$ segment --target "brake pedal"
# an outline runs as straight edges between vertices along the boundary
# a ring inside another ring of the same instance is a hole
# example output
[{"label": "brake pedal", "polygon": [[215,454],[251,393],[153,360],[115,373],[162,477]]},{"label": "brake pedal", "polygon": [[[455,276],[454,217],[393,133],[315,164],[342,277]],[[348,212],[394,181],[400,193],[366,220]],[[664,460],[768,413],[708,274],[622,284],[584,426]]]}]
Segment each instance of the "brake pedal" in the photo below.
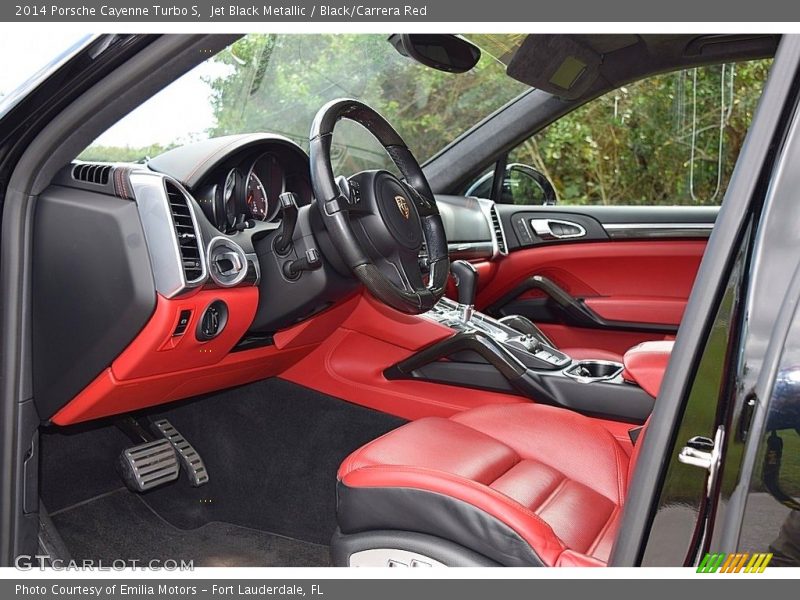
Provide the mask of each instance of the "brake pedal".
[{"label": "brake pedal", "polygon": [[154,428],[167,440],[171,443],[177,453],[177,455],[186,471],[192,486],[197,487],[203,485],[209,481],[209,476],[203,461],[199,454],[180,432],[166,419],[160,419],[152,423]]},{"label": "brake pedal", "polygon": [[163,439],[144,443],[124,450],[119,457],[118,464],[120,474],[127,487],[133,491],[144,492],[166,483],[174,481],[179,477],[180,468],[176,451],[168,440]]}]

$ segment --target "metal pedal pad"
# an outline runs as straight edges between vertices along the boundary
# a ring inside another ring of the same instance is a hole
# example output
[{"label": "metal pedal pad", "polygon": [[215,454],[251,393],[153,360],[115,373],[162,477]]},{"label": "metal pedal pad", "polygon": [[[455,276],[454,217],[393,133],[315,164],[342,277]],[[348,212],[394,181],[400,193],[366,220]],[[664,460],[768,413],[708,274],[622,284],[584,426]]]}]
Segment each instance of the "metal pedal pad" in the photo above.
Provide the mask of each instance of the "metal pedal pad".
[{"label": "metal pedal pad", "polygon": [[118,460],[119,472],[128,488],[137,492],[144,492],[166,483],[174,481],[178,478],[180,470],[176,451],[168,440],[159,440],[148,442],[127,449],[122,452]]},{"label": "metal pedal pad", "polygon": [[161,419],[154,422],[153,425],[158,432],[171,443],[188,475],[190,482],[193,487],[199,487],[209,481],[209,476],[203,461],[199,454],[180,432],[166,419]]}]

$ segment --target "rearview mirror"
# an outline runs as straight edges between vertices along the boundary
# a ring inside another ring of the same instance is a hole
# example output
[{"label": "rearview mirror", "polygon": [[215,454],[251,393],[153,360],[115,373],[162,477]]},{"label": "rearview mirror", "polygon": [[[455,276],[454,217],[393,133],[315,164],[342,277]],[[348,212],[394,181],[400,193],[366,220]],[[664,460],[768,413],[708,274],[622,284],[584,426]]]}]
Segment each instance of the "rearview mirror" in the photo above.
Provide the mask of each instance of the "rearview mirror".
[{"label": "rearview mirror", "polygon": [[477,46],[458,36],[449,34],[394,34],[387,39],[399,53],[429,67],[442,71],[454,73],[462,73],[470,70],[477,64],[481,56],[481,51]]}]

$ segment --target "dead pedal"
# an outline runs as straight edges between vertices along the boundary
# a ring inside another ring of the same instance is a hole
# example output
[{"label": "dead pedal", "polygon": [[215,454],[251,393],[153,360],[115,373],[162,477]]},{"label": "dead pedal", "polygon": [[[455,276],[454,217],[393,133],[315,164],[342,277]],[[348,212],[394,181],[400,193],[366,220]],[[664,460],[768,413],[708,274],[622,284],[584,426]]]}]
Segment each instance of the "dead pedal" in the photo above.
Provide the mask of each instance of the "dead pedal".
[{"label": "dead pedal", "polygon": [[198,452],[194,448],[178,430],[166,419],[160,419],[153,422],[153,426],[157,433],[161,435],[171,444],[175,451],[189,478],[190,482],[193,487],[198,487],[205,484],[209,481],[209,476],[204,463]]},{"label": "dead pedal", "polygon": [[168,440],[161,439],[140,444],[124,450],[119,457],[117,465],[120,475],[128,488],[137,492],[144,492],[159,486],[176,480],[179,476],[180,468],[176,451]]}]

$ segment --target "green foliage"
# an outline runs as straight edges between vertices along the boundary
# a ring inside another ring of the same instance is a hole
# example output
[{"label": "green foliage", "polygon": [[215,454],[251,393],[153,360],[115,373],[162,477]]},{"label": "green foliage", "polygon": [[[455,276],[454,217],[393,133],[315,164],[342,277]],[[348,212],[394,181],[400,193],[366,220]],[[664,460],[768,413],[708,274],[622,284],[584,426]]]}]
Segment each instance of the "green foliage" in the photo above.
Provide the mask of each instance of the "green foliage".
[{"label": "green foliage", "polygon": [[143,147],[127,147],[92,145],[88,147],[79,155],[78,159],[89,161],[116,162],[144,162],[146,159],[154,157],[174,147],[175,144],[166,145],[156,144]]},{"label": "green foliage", "polygon": [[[621,88],[591,102],[560,119],[513,151],[509,160],[531,165],[546,174],[556,187],[560,202],[570,204],[717,204],[721,202],[763,86],[771,61],[763,60],[733,65],[705,67],[651,77]],[[722,134],[722,153],[718,152]]]},{"label": "green foliage", "polygon": [[[714,66],[654,76],[613,91],[566,115],[513,150],[508,160],[533,166],[551,179],[563,204],[716,204],[720,203],[748,128],[771,62],[765,60],[724,66]],[[528,88],[507,76],[503,65],[486,53],[476,68],[466,74],[454,75],[427,68],[397,54],[383,35],[343,34],[317,35],[250,34],[210,60],[222,65],[218,75],[208,78],[215,124],[205,133],[215,136],[246,132],[271,132],[285,135],[307,148],[307,136],[313,116],[326,101],[345,96],[357,98],[374,107],[392,123],[421,162],[430,157],[472,126]],[[358,125],[345,120],[337,126],[333,151],[336,171],[345,174],[368,168],[391,168],[391,163],[380,145]],[[155,145],[144,148],[89,147],[80,158],[114,161],[140,160],[169,148]],[[516,178],[512,196],[516,203],[541,203],[541,190],[524,178]],[[498,42],[511,47],[516,36],[490,36],[481,43]],[[718,151],[722,119],[722,154]]]},{"label": "green foliage", "polygon": [[[284,134],[305,146],[312,118],[325,102],[340,97],[354,97],[372,106],[392,123],[420,160],[428,158],[464,131],[523,91],[525,86],[507,77],[502,66],[489,56],[484,57],[475,69],[467,74],[455,75],[426,68],[397,54],[383,35],[338,34],[334,35],[262,35],[244,37],[213,59],[230,67],[228,74],[209,81],[216,124],[209,133],[214,136],[248,131],[267,131]],[[343,121],[336,133],[338,166],[344,173],[387,165],[386,157],[379,145],[358,126]]]}]

